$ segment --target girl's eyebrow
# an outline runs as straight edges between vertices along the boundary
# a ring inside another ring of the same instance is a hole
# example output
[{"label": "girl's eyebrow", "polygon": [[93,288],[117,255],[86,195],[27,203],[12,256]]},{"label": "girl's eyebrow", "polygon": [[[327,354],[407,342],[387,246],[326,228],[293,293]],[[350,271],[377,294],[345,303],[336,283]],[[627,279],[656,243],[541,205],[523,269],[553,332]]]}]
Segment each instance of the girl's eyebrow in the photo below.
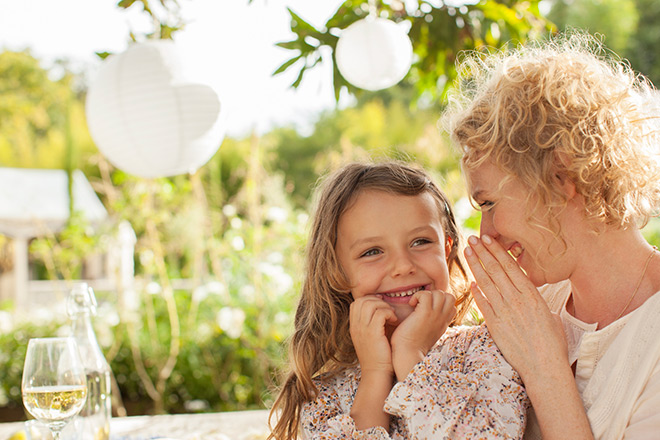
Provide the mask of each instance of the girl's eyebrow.
[{"label": "girl's eyebrow", "polygon": [[361,238],[355,241],[349,246],[349,250],[353,250],[357,247],[361,247],[367,245],[374,244],[372,243],[376,243],[383,237],[377,236],[370,236],[372,237],[367,237]]}]

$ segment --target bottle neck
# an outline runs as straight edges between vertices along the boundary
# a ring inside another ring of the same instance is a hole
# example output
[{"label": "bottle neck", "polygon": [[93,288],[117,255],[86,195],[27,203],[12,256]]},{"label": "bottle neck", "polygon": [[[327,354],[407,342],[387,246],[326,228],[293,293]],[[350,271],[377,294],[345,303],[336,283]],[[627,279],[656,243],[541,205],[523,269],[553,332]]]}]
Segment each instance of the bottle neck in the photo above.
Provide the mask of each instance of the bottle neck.
[{"label": "bottle neck", "polygon": [[92,339],[96,339],[95,335],[94,330],[91,323],[90,314],[87,312],[80,312],[75,314],[72,318],[72,332],[74,337],[79,338]]},{"label": "bottle neck", "polygon": [[89,312],[81,311],[72,316],[72,336],[76,339],[83,363],[87,371],[109,371],[109,367],[96,338],[94,330],[91,323]]}]

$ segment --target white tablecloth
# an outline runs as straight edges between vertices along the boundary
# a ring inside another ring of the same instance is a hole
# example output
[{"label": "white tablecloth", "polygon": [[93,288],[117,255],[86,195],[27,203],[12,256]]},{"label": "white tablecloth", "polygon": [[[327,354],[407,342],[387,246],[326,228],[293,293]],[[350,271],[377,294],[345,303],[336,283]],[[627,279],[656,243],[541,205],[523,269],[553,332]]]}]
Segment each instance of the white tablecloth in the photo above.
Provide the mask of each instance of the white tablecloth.
[{"label": "white tablecloth", "polygon": [[[153,440],[157,439],[194,440],[264,440],[269,433],[267,424],[268,410],[246,411],[198,414],[165,415],[157,416],[138,416],[118,418],[113,418],[111,422],[111,440]],[[7,440],[16,433],[23,430],[24,423],[22,422],[0,424],[0,440]]]}]

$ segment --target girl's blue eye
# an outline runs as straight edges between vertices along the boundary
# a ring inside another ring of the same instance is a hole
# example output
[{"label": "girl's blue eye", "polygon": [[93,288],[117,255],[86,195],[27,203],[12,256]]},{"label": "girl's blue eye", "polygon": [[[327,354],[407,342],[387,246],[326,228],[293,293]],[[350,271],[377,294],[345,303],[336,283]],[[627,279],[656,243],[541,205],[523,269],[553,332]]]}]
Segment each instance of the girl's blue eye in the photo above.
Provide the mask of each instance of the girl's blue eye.
[{"label": "girl's blue eye", "polygon": [[424,238],[420,238],[422,239],[417,239],[413,241],[412,246],[419,246],[424,244],[431,243],[431,240]]},{"label": "girl's blue eye", "polygon": [[382,252],[378,249],[373,248],[375,249],[370,249],[361,255],[361,257],[372,256],[380,253]]}]

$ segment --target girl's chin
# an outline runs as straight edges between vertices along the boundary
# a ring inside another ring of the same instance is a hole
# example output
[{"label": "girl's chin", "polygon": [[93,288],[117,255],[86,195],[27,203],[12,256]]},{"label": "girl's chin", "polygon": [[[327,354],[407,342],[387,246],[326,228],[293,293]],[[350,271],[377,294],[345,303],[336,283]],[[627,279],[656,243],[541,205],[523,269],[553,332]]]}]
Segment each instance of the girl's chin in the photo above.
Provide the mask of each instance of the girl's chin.
[{"label": "girl's chin", "polygon": [[414,309],[409,306],[405,306],[401,305],[403,306],[394,306],[394,311],[396,316],[398,320],[397,325],[404,321],[413,311]]}]

